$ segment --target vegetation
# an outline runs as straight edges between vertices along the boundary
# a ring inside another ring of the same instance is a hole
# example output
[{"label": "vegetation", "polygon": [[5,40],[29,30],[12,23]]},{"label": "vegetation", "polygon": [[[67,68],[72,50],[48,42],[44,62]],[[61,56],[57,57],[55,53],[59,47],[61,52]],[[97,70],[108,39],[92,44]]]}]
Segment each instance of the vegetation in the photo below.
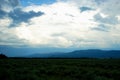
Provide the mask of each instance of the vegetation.
[{"label": "vegetation", "polygon": [[120,59],[0,59],[0,80],[120,80]]}]

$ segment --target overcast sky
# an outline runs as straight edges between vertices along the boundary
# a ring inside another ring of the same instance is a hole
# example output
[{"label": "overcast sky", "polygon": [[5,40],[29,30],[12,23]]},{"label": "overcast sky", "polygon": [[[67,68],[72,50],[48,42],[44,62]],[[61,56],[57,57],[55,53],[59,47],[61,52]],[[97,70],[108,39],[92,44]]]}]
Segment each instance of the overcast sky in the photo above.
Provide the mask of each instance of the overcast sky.
[{"label": "overcast sky", "polygon": [[120,49],[120,1],[118,0],[0,0],[0,46],[22,47],[45,48],[64,48],[68,49],[72,48],[83,49]]}]

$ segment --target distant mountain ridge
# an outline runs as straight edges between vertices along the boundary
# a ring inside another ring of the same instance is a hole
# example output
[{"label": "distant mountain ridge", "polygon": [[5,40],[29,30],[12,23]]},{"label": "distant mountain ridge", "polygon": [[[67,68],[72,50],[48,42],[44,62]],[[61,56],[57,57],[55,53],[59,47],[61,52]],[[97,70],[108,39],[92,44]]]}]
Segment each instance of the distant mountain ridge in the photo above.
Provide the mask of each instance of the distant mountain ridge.
[{"label": "distant mountain ridge", "polygon": [[120,50],[96,50],[98,49],[94,50],[95,49],[91,50],[93,49],[89,50],[77,50],[70,52],[64,53],[60,52],[62,53],[57,52],[53,53],[38,53],[30,55],[27,57],[33,58],[37,57],[38,58],[120,58]]}]

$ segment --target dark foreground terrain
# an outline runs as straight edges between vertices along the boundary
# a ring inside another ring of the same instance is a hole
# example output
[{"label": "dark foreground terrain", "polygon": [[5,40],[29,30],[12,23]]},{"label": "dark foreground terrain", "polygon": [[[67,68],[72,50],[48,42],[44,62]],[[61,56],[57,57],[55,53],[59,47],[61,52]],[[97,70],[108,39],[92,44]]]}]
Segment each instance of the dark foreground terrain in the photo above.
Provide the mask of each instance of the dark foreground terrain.
[{"label": "dark foreground terrain", "polygon": [[0,80],[120,80],[120,59],[0,59]]}]

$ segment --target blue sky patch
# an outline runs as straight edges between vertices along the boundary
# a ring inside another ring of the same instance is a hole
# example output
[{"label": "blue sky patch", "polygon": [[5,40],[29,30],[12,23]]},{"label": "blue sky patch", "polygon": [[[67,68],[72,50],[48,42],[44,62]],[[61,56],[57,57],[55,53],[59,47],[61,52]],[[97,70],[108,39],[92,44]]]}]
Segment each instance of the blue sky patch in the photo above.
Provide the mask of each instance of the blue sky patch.
[{"label": "blue sky patch", "polygon": [[27,6],[33,4],[37,5],[46,4],[51,4],[57,1],[55,0],[22,0],[20,1],[22,6]]}]

